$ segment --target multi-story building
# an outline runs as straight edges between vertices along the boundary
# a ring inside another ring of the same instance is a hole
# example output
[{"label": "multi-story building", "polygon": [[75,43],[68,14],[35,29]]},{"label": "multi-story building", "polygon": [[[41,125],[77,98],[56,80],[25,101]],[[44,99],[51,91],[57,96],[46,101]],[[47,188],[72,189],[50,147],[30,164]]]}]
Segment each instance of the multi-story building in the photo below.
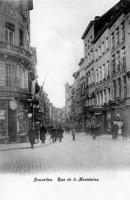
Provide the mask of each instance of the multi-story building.
[{"label": "multi-story building", "polygon": [[130,0],[121,0],[104,14],[95,18],[94,20],[90,22],[82,36],[82,38],[84,41],[84,58],[79,62],[80,80],[79,87],[81,87],[80,104],[83,115],[82,120],[83,128],[90,127],[93,125],[97,126],[100,133],[105,133],[111,129],[111,124],[113,120],[123,120],[125,124],[125,128],[128,133],[130,132],[130,79],[130,33]]},{"label": "multi-story building", "polygon": [[76,113],[78,114],[77,118],[78,117],[76,121],[77,121],[76,126],[76,127],[80,129],[84,129],[85,119],[85,111],[84,109],[86,96],[85,95],[86,82],[85,73],[85,59],[83,58],[81,58],[79,64],[79,72],[78,87],[76,87],[76,97],[77,101],[76,108]]},{"label": "multi-story building", "polygon": [[77,71],[74,73],[73,72],[74,82],[72,86],[71,91],[72,96],[71,94],[71,122],[72,122],[71,126],[74,127],[81,128],[82,124],[81,125],[82,117],[82,110],[80,98],[81,91],[80,88],[81,88],[80,85],[80,72],[79,70]]},{"label": "multi-story building", "polygon": [[0,24],[0,142],[7,143],[11,141],[20,141],[27,136],[26,135],[29,125],[28,113],[26,109],[26,104],[24,100],[32,97],[31,92],[32,82],[35,78],[35,72],[34,67],[32,64],[32,59],[30,45],[30,16],[29,12],[33,9],[33,4],[32,0],[20,1],[21,0],[14,1],[16,0],[4,0],[0,2],[0,18],[1,16]]},{"label": "multi-story building", "polygon": [[[94,88],[93,92],[94,102],[86,103],[88,108],[93,105],[94,105],[92,114],[94,115],[90,117],[91,122],[89,123],[99,125],[101,133],[104,133],[111,128],[111,122],[114,120],[124,120],[126,124],[127,129],[130,130],[130,126],[129,121],[130,117],[129,113],[130,105],[129,100],[130,96],[129,87],[129,76],[130,60],[129,55],[130,51],[129,46],[130,45],[129,38],[130,38],[129,34],[130,28],[129,29],[130,11],[130,2],[126,0],[119,2],[103,15],[101,17],[95,18],[93,25],[96,31],[95,32],[94,37],[92,41],[93,50],[94,54],[94,84],[93,88]],[[89,89],[89,96],[91,96],[91,93]],[[82,39],[86,39],[83,36]]]},{"label": "multi-story building", "polygon": [[68,82],[67,84],[66,82],[65,87],[65,101],[66,115],[66,121],[69,121],[70,120],[71,110],[71,95],[72,97],[71,91],[71,87]]},{"label": "multi-story building", "polygon": [[61,108],[58,108],[54,107],[52,103],[50,103],[49,106],[49,112],[50,110],[49,115],[49,123],[46,125],[51,126],[61,125],[63,127],[65,125],[66,121],[66,109],[65,107]]},{"label": "multi-story building", "polygon": [[[95,122],[94,107],[95,109],[95,67],[94,65],[95,53],[98,54],[98,50],[95,51],[93,41],[95,37],[95,36],[98,32],[100,27],[97,23],[99,19],[99,17],[95,17],[95,19],[94,20],[90,22],[82,36],[82,38],[84,41],[84,62],[85,76],[84,81],[85,79],[85,91],[82,98],[81,99],[83,98],[84,101],[83,108],[82,108],[84,112],[84,121],[82,121],[82,125],[83,123],[85,129],[90,126],[94,124]],[[99,51],[101,48],[100,46]],[[100,54],[100,51],[99,52]]]}]

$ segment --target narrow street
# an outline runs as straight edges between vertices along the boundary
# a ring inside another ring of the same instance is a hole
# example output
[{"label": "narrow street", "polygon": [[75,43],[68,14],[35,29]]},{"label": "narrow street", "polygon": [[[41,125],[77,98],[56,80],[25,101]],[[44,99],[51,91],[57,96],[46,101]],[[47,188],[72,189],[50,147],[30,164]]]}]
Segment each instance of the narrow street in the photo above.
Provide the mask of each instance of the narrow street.
[{"label": "narrow street", "polygon": [[76,136],[76,141],[72,141],[72,136],[68,134],[64,134],[63,142],[59,142],[53,143],[51,142],[49,136],[48,136],[45,144],[39,143],[35,145],[34,149],[31,149],[29,143],[11,144],[0,144],[0,173],[12,173],[29,174],[33,173],[60,172],[76,171],[76,172],[92,170],[99,169],[125,169],[130,166],[130,141],[124,140],[120,137],[115,141],[112,140],[111,136],[101,136],[94,140],[90,136],[86,136],[86,135],[82,133],[77,135]]}]

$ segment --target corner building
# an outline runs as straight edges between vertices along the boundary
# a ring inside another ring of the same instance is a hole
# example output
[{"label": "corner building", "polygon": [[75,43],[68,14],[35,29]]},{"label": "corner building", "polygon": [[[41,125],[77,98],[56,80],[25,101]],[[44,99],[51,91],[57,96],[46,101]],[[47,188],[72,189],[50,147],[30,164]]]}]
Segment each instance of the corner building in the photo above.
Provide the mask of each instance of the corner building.
[{"label": "corner building", "polygon": [[125,129],[129,135],[130,129],[130,55],[130,0],[120,0],[117,4],[100,17],[95,17],[95,19],[90,22],[83,35],[82,38],[84,41],[84,46],[85,72],[86,83],[85,86],[85,91],[84,118],[84,124],[85,128],[88,128],[95,124],[101,134],[111,131],[111,122],[114,120],[123,120],[125,123]]},{"label": "corner building", "polygon": [[26,105],[24,100],[29,98],[32,96],[31,93],[32,82],[35,77],[35,71],[31,61],[32,57],[31,58],[30,39],[30,18],[29,13],[33,8],[33,2],[30,0],[21,0],[23,1],[17,0],[18,1],[10,0],[2,0],[0,3],[0,19],[1,17],[0,24],[0,143],[19,142],[25,141],[27,136],[26,135],[27,131],[29,127],[29,119],[27,115],[28,114]]}]

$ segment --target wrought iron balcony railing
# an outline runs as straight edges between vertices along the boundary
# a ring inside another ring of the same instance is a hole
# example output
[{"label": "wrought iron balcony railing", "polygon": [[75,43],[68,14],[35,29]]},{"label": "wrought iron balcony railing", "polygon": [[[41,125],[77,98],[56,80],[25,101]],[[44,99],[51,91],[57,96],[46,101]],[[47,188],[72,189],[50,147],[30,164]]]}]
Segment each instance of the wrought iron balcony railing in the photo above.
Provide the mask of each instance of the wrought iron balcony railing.
[{"label": "wrought iron balcony railing", "polygon": [[30,63],[31,61],[31,56],[30,52],[29,52],[23,48],[22,48],[19,46],[12,45],[2,41],[0,41],[0,53],[4,53],[6,55],[11,55],[20,57],[29,61]]}]

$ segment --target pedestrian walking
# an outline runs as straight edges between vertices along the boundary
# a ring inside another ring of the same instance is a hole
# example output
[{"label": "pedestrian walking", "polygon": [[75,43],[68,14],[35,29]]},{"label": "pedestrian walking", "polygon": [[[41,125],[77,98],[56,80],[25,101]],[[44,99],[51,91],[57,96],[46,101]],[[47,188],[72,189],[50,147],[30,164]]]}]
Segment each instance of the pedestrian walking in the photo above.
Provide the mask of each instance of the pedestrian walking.
[{"label": "pedestrian walking", "polygon": [[128,133],[127,129],[126,122],[124,122],[121,128],[122,128],[122,135],[123,139],[127,139],[128,137]]},{"label": "pedestrian walking", "polygon": [[39,141],[39,128],[38,127],[34,127],[33,131],[34,130],[35,139],[35,143],[38,143]]},{"label": "pedestrian walking", "polygon": [[95,125],[92,125],[91,129],[94,141],[95,140],[96,140],[97,133],[97,129]]},{"label": "pedestrian walking", "polygon": [[54,133],[55,143],[58,139],[58,132],[59,134],[58,130],[58,126],[56,126],[54,130]]},{"label": "pedestrian walking", "polygon": [[76,129],[74,127],[72,130],[72,138],[74,142],[75,140]]},{"label": "pedestrian walking", "polygon": [[61,127],[58,127],[58,138],[61,143],[62,141],[64,131]]},{"label": "pedestrian walking", "polygon": [[50,133],[53,144],[56,140],[56,132],[54,127],[52,126],[50,130]]},{"label": "pedestrian walking", "polygon": [[112,123],[112,128],[111,126],[112,136],[113,140],[116,140],[118,137],[118,130],[119,128],[115,121],[113,122]]},{"label": "pedestrian walking", "polygon": [[41,143],[45,143],[46,137],[47,129],[43,124],[40,129],[40,140],[43,142]]},{"label": "pedestrian walking", "polygon": [[32,150],[34,148],[35,138],[35,134],[33,129],[31,127],[28,132],[29,141],[31,145]]}]

